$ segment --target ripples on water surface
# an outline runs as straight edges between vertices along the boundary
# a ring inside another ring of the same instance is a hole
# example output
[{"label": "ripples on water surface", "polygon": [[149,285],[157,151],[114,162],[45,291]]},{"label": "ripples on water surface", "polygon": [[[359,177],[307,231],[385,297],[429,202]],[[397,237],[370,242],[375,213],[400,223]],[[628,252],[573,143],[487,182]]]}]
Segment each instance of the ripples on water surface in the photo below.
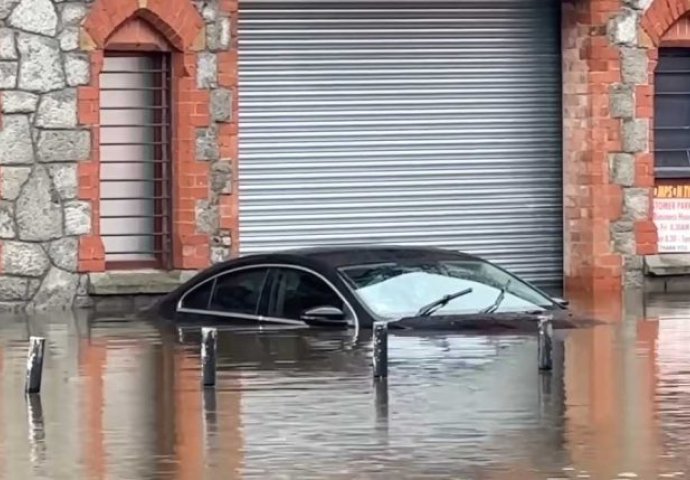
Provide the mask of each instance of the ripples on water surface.
[{"label": "ripples on water surface", "polygon": [[[219,371],[216,391],[201,391],[199,378],[198,331],[185,331],[182,339],[144,323],[67,316],[24,320],[3,319],[0,329],[0,477],[10,479],[312,479],[415,479],[438,478],[474,479],[623,478],[690,478],[690,385],[690,304],[676,297],[651,298],[645,309],[614,325],[570,332],[556,352],[555,372],[541,376],[536,368],[536,342],[533,336],[390,336],[390,366],[388,384],[373,385],[370,366],[370,340],[365,334],[356,341],[343,333],[322,331],[228,329],[219,333]],[[46,361],[42,396],[27,401],[22,393],[28,333],[47,336]]]}]

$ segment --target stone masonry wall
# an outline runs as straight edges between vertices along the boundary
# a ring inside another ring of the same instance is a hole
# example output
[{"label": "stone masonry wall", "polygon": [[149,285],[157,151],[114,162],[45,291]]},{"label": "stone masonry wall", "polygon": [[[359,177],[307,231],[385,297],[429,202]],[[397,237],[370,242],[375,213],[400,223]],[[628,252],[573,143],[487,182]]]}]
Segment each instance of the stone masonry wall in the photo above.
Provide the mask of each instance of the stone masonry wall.
[{"label": "stone masonry wall", "polygon": [[197,269],[230,256],[236,233],[236,200],[232,186],[236,170],[236,56],[233,52],[233,14],[237,9],[237,2],[177,0],[0,0],[0,310],[59,308],[85,303],[88,292],[88,273],[105,269],[103,248],[98,225],[99,172],[98,153],[98,75],[109,36],[130,18],[143,18],[172,44],[176,122],[174,129],[174,253],[176,269]]}]

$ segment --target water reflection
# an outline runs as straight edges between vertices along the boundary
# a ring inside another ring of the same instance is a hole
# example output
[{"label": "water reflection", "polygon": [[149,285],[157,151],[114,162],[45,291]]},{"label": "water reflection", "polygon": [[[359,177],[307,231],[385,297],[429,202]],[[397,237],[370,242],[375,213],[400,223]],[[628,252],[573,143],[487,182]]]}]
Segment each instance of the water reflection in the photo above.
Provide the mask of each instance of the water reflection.
[{"label": "water reflection", "polygon": [[[121,478],[171,479],[320,478],[471,478],[475,479],[624,478],[626,473],[645,478],[685,478],[690,470],[690,422],[690,303],[679,297],[663,296],[621,311],[621,317],[604,326],[558,334],[552,372],[538,372],[536,339],[532,336],[393,335],[389,340],[389,378],[375,383],[371,378],[370,339],[365,332],[356,340],[339,332],[286,329],[227,329],[218,333],[218,388],[201,388],[198,330],[161,329],[149,323],[74,315],[3,319],[0,325],[0,478],[100,479]],[[28,397],[23,392],[25,357],[29,335],[44,335],[47,340],[42,394]]]}]

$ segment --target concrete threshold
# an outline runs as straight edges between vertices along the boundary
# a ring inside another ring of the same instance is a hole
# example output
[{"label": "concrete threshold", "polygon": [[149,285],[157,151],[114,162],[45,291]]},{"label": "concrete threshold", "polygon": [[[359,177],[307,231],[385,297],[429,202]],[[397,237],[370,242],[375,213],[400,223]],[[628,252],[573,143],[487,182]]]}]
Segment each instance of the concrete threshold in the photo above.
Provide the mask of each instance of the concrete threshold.
[{"label": "concrete threshold", "polygon": [[194,276],[198,271],[190,270],[164,271],[152,269],[146,270],[116,271],[89,273],[89,294],[99,296],[120,296],[146,294],[149,295],[159,295],[168,293]]},{"label": "concrete threshold", "polygon": [[677,254],[667,254],[647,255],[644,259],[645,287],[645,291],[650,293],[681,292],[690,292],[690,254],[682,253]]}]

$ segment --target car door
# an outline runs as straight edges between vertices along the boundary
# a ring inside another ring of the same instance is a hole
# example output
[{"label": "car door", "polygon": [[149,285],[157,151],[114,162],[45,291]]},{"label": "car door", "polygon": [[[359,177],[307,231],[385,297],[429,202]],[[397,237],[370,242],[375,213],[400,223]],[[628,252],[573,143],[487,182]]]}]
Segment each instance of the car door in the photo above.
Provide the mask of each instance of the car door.
[{"label": "car door", "polygon": [[340,309],[344,314],[344,320],[349,324],[353,324],[356,320],[354,312],[350,305],[345,301],[342,295],[337,292],[336,288],[322,277],[311,271],[295,267],[278,267],[273,269],[271,287],[267,294],[267,307],[266,316],[271,319],[287,322],[302,322],[302,315],[309,310],[320,307],[330,307]]},{"label": "car door", "polygon": [[181,298],[179,312],[213,318],[217,320],[259,321],[263,313],[262,304],[263,293],[266,288],[269,275],[269,267],[251,267],[233,270],[220,274],[193,288]]}]

